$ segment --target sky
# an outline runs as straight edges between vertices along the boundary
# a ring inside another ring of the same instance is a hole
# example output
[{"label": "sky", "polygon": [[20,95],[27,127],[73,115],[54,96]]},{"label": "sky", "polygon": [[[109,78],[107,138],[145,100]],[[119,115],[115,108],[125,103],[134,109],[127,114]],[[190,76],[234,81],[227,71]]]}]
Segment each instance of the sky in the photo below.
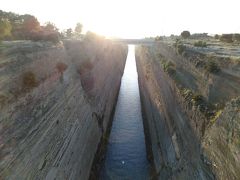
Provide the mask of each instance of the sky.
[{"label": "sky", "polygon": [[0,9],[6,11],[10,11],[21,14],[31,14],[37,17],[37,18],[42,24],[49,21],[52,22],[61,30],[69,28],[74,28],[77,22],[83,23],[84,31],[89,30],[108,37],[133,38],[138,38],[161,35],[169,35],[174,34],[178,35],[184,30],[188,30],[192,33],[201,33],[205,32],[211,34],[234,33],[240,33],[240,9],[240,0],[156,0],[37,0],[0,0]]}]

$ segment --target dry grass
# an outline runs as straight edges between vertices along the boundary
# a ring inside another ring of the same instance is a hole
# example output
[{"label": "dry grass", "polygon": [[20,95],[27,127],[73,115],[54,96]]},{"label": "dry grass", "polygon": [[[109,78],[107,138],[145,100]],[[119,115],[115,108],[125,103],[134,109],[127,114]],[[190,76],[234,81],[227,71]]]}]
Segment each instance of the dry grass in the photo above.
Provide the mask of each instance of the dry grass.
[{"label": "dry grass", "polygon": [[32,89],[38,86],[37,78],[36,77],[34,73],[30,71],[26,72],[22,75],[22,89],[23,91],[27,91]]},{"label": "dry grass", "polygon": [[56,64],[56,67],[59,73],[60,72],[62,75],[63,73],[68,67],[65,63],[59,62]]}]

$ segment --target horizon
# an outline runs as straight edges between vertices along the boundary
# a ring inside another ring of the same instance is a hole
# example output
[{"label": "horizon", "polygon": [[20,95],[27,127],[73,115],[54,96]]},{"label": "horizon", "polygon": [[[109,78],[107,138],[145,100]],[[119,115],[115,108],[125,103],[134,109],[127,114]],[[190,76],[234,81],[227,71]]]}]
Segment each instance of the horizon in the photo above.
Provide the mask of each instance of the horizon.
[{"label": "horizon", "polygon": [[134,0],[130,2],[126,0],[120,1],[104,0],[100,2],[95,0],[83,1],[69,0],[66,5],[65,1],[57,2],[56,0],[50,1],[33,2],[32,0],[25,0],[20,2],[16,0],[10,0],[1,3],[1,10],[21,14],[30,14],[35,16],[39,21],[42,24],[49,21],[53,23],[61,30],[69,28],[74,28],[77,22],[83,23],[84,32],[91,31],[109,38],[138,39],[148,37],[178,35],[183,31],[187,29],[191,33],[206,33],[211,34],[240,33],[240,24],[237,24],[240,13],[238,10],[238,0],[233,0],[218,2],[209,2],[206,0],[193,2],[190,0],[175,1],[177,0],[161,1],[152,0],[148,1],[144,0],[140,1]]}]

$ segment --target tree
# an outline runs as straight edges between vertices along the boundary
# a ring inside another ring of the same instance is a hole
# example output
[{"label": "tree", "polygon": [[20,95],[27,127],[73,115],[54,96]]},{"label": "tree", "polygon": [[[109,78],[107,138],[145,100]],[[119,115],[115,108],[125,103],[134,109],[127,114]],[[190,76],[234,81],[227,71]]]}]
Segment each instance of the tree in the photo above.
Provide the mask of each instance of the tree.
[{"label": "tree", "polygon": [[181,36],[185,39],[189,37],[190,37],[190,32],[188,31],[183,31],[181,34]]},{"label": "tree", "polygon": [[72,29],[70,28],[66,30],[66,34],[67,38],[71,38],[72,36]]},{"label": "tree", "polygon": [[7,36],[11,36],[11,33],[12,27],[10,23],[7,19],[0,19],[0,40],[4,39],[3,38]]},{"label": "tree", "polygon": [[59,29],[55,26],[56,25],[50,22],[48,22],[44,24],[46,25],[42,28],[46,31],[51,32],[57,32],[58,30]]},{"label": "tree", "polygon": [[27,15],[23,15],[22,17],[23,19],[22,30],[24,34],[25,38],[29,39],[29,35],[31,32],[35,32],[40,30],[40,24],[37,19],[38,18],[33,17],[35,16],[29,15],[25,14]]},{"label": "tree", "polygon": [[80,36],[82,31],[83,25],[81,23],[77,23],[75,29],[75,34],[78,36]]}]

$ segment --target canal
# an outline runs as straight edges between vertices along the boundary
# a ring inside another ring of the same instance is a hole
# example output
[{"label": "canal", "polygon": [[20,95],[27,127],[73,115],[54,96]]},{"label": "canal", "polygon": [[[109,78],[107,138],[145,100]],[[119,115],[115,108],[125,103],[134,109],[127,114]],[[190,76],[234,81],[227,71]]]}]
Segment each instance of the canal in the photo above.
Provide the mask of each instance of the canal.
[{"label": "canal", "polygon": [[141,105],[139,92],[138,77],[136,68],[135,53],[135,45],[128,45],[128,54],[125,67],[124,73],[121,81],[121,85],[115,112],[108,144],[105,159],[103,163],[100,175],[100,180],[106,180],[131,179],[142,180],[149,179],[150,166],[147,157],[145,141],[143,123],[141,109]]}]

